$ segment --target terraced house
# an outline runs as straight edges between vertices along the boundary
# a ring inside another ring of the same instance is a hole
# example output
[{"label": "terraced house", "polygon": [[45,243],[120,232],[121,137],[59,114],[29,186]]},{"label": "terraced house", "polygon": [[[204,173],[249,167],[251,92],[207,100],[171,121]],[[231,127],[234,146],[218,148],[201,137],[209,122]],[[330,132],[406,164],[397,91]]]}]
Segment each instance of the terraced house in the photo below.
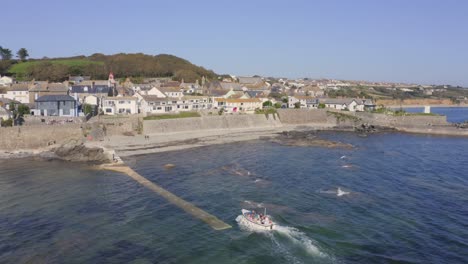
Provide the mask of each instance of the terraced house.
[{"label": "terraced house", "polygon": [[102,107],[103,113],[107,115],[126,114],[137,114],[138,112],[138,106],[137,102],[138,98],[137,97],[123,96],[118,96],[116,97],[112,97],[104,98],[102,102]]},{"label": "terraced house", "polygon": [[262,109],[262,100],[257,98],[246,99],[242,99],[216,98],[214,100],[214,106],[219,109],[223,108],[226,112],[231,113],[239,112],[252,113],[257,109]]},{"label": "terraced house", "polygon": [[157,114],[173,112],[194,111],[205,109],[211,109],[213,104],[212,99],[206,96],[186,96],[179,98],[169,97],[163,98],[153,95],[137,95],[140,99],[140,108],[142,113],[149,114]]}]

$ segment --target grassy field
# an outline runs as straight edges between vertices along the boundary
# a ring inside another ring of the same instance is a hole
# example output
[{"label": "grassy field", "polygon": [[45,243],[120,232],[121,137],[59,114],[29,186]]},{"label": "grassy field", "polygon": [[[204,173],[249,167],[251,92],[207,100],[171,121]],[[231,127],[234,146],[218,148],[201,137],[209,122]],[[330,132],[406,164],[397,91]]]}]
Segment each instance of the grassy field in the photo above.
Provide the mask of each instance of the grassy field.
[{"label": "grassy field", "polygon": [[171,119],[183,118],[196,117],[200,117],[200,114],[196,112],[182,112],[178,114],[171,114],[153,115],[142,118],[145,120],[152,120]]},{"label": "grassy field", "polygon": [[59,64],[66,65],[70,67],[79,67],[86,66],[92,64],[100,65],[104,65],[104,62],[94,61],[89,60],[85,59],[66,59],[60,60],[46,60],[21,62],[13,65],[9,70],[9,73],[21,75],[25,73],[28,67],[43,62],[49,62],[53,64]]}]

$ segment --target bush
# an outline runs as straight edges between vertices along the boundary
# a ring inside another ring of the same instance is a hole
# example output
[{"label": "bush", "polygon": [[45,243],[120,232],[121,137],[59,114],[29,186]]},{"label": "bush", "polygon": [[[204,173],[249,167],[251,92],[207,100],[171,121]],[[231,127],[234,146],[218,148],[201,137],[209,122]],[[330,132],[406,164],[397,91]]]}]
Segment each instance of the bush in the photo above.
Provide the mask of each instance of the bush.
[{"label": "bush", "polygon": [[1,126],[4,127],[10,126],[10,128],[13,124],[13,120],[11,118],[6,120],[1,119]]},{"label": "bush", "polygon": [[266,101],[261,105],[264,107],[269,107],[273,106],[272,102],[270,101]]},{"label": "bush", "polygon": [[84,104],[83,107],[83,111],[85,115],[92,114],[93,112],[93,108],[92,106],[88,104]]},{"label": "bush", "polygon": [[327,106],[323,103],[319,103],[318,108],[319,109],[323,109]]},{"label": "bush", "polygon": [[274,107],[278,109],[282,107],[282,104],[278,102],[274,104]]}]

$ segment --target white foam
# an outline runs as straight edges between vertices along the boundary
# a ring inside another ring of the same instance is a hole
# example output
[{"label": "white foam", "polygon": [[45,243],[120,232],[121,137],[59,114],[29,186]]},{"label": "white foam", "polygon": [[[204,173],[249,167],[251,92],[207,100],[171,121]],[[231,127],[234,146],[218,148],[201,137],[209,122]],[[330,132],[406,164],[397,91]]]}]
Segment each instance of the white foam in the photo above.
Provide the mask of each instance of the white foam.
[{"label": "white foam", "polygon": [[284,253],[288,253],[290,258],[292,258],[293,262],[297,263],[297,259],[288,252],[286,248],[277,241],[274,236],[274,232],[276,232],[288,238],[292,242],[297,245],[302,247],[306,252],[313,256],[326,257],[328,256],[325,253],[321,252],[319,248],[315,245],[316,242],[306,236],[306,234],[293,227],[283,226],[275,224],[274,231],[267,230],[261,230],[252,228],[246,224],[242,220],[242,215],[240,215],[236,218],[236,222],[238,222],[240,229],[245,231],[252,232],[267,234],[272,240]]},{"label": "white foam", "polygon": [[347,157],[344,155],[339,158],[341,159],[345,159]]},{"label": "white foam", "polygon": [[304,233],[293,227],[283,226],[278,225],[276,226],[275,227],[275,231],[285,236],[291,240],[294,243],[301,246],[310,254],[315,256],[326,257],[326,254],[320,251],[320,249],[315,245],[313,240],[307,237]]},{"label": "white foam", "polygon": [[342,190],[341,189],[339,186],[336,193],[338,197],[344,196],[345,195],[349,195],[350,193],[351,192],[347,192]]}]

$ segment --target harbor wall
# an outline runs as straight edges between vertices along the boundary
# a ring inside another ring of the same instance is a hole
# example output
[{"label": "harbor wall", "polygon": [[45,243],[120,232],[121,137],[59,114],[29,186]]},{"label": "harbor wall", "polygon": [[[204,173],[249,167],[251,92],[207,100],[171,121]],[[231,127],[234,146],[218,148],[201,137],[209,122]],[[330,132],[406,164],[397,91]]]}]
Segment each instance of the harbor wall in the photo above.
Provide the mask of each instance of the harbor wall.
[{"label": "harbor wall", "polygon": [[389,126],[397,128],[402,127],[417,127],[440,126],[447,126],[451,125],[447,121],[446,116],[428,115],[427,116],[423,115],[398,116],[394,116],[382,114],[369,113],[363,112],[355,113],[355,116],[361,118],[365,122],[370,123],[374,125]]},{"label": "harbor wall", "polygon": [[207,116],[188,118],[169,119],[157,120],[143,120],[143,134],[152,134],[189,131],[211,130],[234,129],[265,128],[271,128],[280,127],[281,123],[277,115],[249,114],[251,115],[233,115],[211,116]]},{"label": "harbor wall", "polygon": [[285,124],[299,124],[316,123],[325,124],[329,123],[333,123],[333,120],[328,117],[326,110],[322,109],[278,109],[278,114],[282,123]]},{"label": "harbor wall", "polygon": [[53,144],[62,144],[70,140],[83,140],[83,135],[81,125],[70,123],[72,124],[54,125],[44,126],[46,125],[30,126],[4,127],[0,128],[0,150],[9,151],[23,149],[34,149],[46,147]]}]

